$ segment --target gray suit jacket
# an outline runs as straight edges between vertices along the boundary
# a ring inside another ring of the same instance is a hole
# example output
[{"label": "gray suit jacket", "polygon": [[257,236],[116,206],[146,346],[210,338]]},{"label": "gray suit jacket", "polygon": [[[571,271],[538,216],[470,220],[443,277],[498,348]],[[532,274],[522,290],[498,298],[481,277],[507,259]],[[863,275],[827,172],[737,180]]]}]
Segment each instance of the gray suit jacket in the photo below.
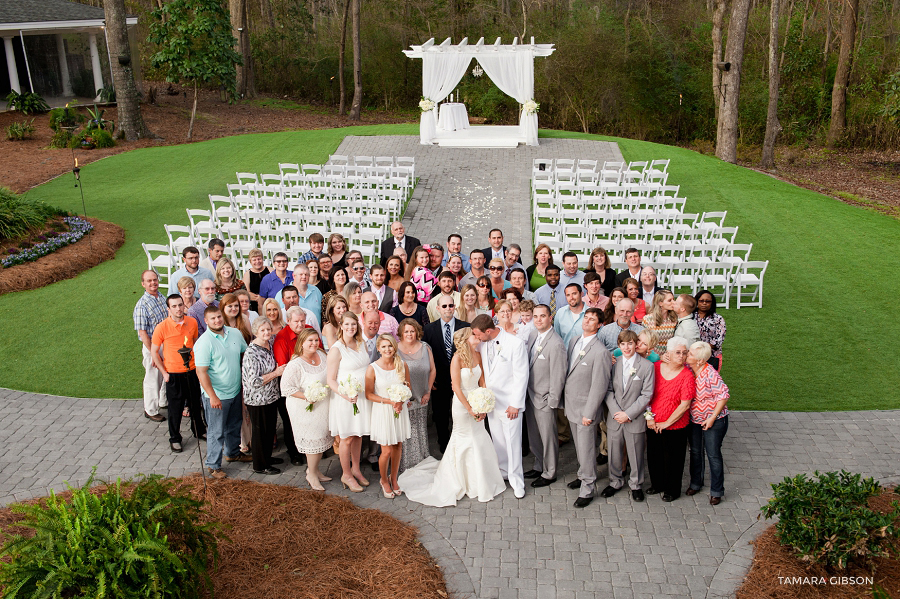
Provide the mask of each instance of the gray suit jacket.
[{"label": "gray suit jacket", "polygon": [[[608,411],[607,426],[610,431],[623,429],[628,432],[635,433],[646,431],[646,421],[643,414],[652,399],[654,389],[655,375],[653,364],[647,359],[635,354],[634,368],[638,372],[633,376],[629,377],[627,385],[623,387],[623,366],[625,361],[623,357],[619,357],[614,365],[606,401]],[[632,421],[622,425],[614,419],[612,415],[622,410]]]},{"label": "gray suit jacket", "polygon": [[538,354],[533,353],[533,346],[540,334],[535,330],[536,334],[528,348],[530,365],[529,373],[528,394],[535,406],[539,408],[548,407],[557,409],[560,405],[568,367],[566,349],[560,336],[550,328]]},{"label": "gray suit jacket", "polygon": [[571,340],[567,349],[568,361],[564,403],[567,418],[576,422],[586,418],[596,421],[600,417],[604,398],[608,389],[611,369],[611,355],[602,342],[595,336],[583,350],[584,356],[574,353],[574,348],[579,344],[582,337],[580,336]]}]

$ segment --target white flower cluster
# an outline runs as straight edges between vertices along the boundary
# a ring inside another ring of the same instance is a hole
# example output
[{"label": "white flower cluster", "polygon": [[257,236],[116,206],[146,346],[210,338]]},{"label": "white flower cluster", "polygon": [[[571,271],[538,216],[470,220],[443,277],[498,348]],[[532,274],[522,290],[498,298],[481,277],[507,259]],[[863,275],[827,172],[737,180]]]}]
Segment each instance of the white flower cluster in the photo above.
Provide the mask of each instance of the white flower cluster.
[{"label": "white flower cluster", "polygon": [[362,388],[360,381],[352,374],[346,374],[339,382],[339,392],[349,398],[354,399],[357,397]]},{"label": "white flower cluster", "polygon": [[389,387],[387,391],[388,398],[394,403],[406,403],[412,397],[411,391],[406,385],[400,384],[394,384]]},{"label": "white flower cluster", "polygon": [[486,414],[492,412],[495,406],[495,395],[490,389],[479,387],[469,392],[467,397],[469,405],[476,414]]},{"label": "white flower cluster", "polygon": [[422,112],[428,112],[434,110],[436,107],[436,103],[430,99],[424,98],[419,102],[419,106]]},{"label": "white flower cluster", "polygon": [[313,381],[305,387],[304,393],[306,400],[310,405],[305,409],[311,412],[313,409],[313,405],[323,400],[327,397],[329,390],[328,388],[318,381]]},{"label": "white flower cluster", "polygon": [[523,105],[524,111],[528,114],[533,114],[539,111],[540,104],[533,99],[528,101]]}]

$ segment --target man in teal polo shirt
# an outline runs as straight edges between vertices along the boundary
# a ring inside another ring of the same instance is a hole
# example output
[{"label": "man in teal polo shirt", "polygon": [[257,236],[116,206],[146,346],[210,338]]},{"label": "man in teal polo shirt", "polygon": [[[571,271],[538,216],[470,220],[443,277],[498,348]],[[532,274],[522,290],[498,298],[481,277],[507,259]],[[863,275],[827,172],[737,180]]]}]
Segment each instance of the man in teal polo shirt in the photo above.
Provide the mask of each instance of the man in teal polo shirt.
[{"label": "man in teal polo shirt", "polygon": [[215,478],[227,478],[221,467],[223,451],[227,462],[252,461],[251,457],[240,454],[240,431],[242,420],[241,371],[241,356],[248,347],[239,330],[224,325],[224,318],[220,308],[209,305],[203,314],[207,329],[193,346],[197,374],[203,391],[202,397],[207,423],[207,454],[205,463],[211,476]]}]

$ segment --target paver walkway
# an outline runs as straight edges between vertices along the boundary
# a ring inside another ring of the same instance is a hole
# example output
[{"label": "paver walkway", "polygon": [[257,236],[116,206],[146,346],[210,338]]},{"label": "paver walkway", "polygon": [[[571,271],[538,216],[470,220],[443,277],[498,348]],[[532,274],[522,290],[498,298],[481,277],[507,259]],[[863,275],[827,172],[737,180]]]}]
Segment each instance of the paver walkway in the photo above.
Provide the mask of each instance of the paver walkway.
[{"label": "paver walkway", "polygon": [[[762,529],[755,518],[770,495],[770,484],[797,473],[845,469],[888,482],[900,482],[897,466],[900,449],[900,411],[832,413],[733,412],[723,447],[726,464],[726,497],[718,507],[709,506],[706,493],[665,504],[656,496],[635,504],[625,491],[610,499],[597,498],[587,509],[578,510],[571,506],[578,493],[565,488],[578,469],[571,444],[561,449],[559,482],[538,490],[527,487],[526,497],[518,501],[509,489],[495,500],[484,504],[465,499],[455,508],[428,508],[401,498],[385,500],[375,486],[360,495],[341,490],[338,482],[326,483],[327,492],[348,495],[358,506],[378,508],[418,527],[423,544],[439,562],[455,597],[531,599],[614,597],[730,597],[743,576],[751,548],[747,543]],[[0,438],[7,440],[0,461],[0,505],[66,488],[63,481],[81,485],[96,465],[98,477],[108,479],[152,472],[176,477],[200,470],[197,442],[186,436],[184,454],[170,453],[166,424],[153,424],[142,416],[142,402],[65,398],[0,389]],[[425,240],[444,240],[452,229],[463,233],[465,248],[484,246],[493,214],[502,214],[507,241],[529,242],[531,221],[527,211],[530,165],[533,157],[588,157],[602,160],[618,149],[597,142],[543,139],[541,147],[512,150],[461,150],[424,147],[407,137],[345,139],[337,154],[416,155],[420,185],[406,218],[411,233]],[[305,487],[305,467],[287,467],[279,477],[252,475],[249,464],[224,465],[230,476]],[[332,477],[340,474],[336,457],[323,462]],[[605,485],[606,467],[601,467],[599,485]]]}]

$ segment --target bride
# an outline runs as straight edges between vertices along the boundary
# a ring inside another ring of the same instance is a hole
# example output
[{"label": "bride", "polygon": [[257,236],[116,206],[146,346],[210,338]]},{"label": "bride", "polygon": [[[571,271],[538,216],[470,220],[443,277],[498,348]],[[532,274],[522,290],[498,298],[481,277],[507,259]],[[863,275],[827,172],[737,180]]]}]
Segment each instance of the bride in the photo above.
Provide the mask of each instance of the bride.
[{"label": "bride", "polygon": [[449,443],[440,463],[431,456],[399,476],[399,484],[409,500],[436,507],[455,506],[458,500],[465,496],[484,502],[489,501],[505,490],[505,484],[498,465],[498,459],[491,440],[482,422],[487,414],[474,414],[467,400],[466,394],[484,384],[480,355],[476,348],[479,342],[472,334],[471,328],[465,327],[454,334],[455,353],[450,366],[454,396],[452,406],[453,426]]}]

